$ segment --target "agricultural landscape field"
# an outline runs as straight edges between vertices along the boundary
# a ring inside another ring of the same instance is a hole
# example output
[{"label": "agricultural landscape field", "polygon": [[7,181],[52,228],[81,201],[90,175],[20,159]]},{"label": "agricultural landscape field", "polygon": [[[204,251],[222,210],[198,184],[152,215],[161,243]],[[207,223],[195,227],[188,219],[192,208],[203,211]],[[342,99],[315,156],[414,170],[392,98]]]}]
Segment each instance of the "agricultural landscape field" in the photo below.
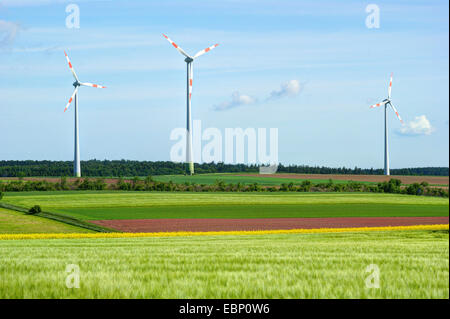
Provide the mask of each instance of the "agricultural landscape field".
[{"label": "agricultural landscape field", "polygon": [[404,184],[427,182],[431,185],[449,186],[449,176],[399,176],[393,175],[389,176],[381,175],[355,175],[333,174],[288,174],[284,173],[263,175],[259,174],[239,173],[230,173],[228,174],[201,174],[193,176],[173,175],[162,175],[154,176],[155,180],[164,181],[172,181],[177,183],[192,182],[200,184],[210,184],[214,183],[218,180],[222,180],[226,183],[245,183],[243,184],[257,183],[268,186],[275,185],[280,185],[283,183],[300,183],[306,180],[316,183],[325,183],[331,180],[335,183],[345,183],[349,181],[353,181],[370,184],[386,181],[393,179],[399,179]]},{"label": "agricultural landscape field", "polygon": [[[392,231],[388,232],[363,232],[335,234],[270,235],[185,237],[173,238],[101,239],[64,239],[0,241],[0,251],[2,258],[0,269],[0,298],[445,298],[449,297],[448,231]],[[65,285],[66,264],[78,264],[83,273],[79,289],[67,289]],[[380,268],[382,289],[369,289],[365,286],[366,266],[376,263]]]},{"label": "agricultural landscape field", "polygon": [[[140,302],[149,317],[188,318],[288,318],[325,310],[336,313],[336,301],[328,308],[302,299],[440,299],[445,306],[450,298],[448,69],[449,1],[382,1],[258,1],[250,0],[200,1],[0,0],[0,253],[0,303],[4,314],[9,313],[3,304],[12,304],[11,314],[18,316],[21,309],[46,314],[55,308],[20,307],[14,299],[157,299]],[[399,301],[403,317],[423,303]],[[121,306],[121,302],[111,302],[113,307],[97,307],[100,316]],[[427,312],[439,312],[435,300]],[[88,316],[92,312],[78,306]]]},{"label": "agricultural landscape field", "polygon": [[[426,182],[431,185],[448,187],[449,183],[449,176],[415,176],[393,175],[389,176],[381,175],[355,175],[333,174],[286,174],[286,173],[262,175],[258,174],[240,173],[210,173],[208,174],[198,174],[193,176],[185,175],[156,175],[152,178],[157,181],[179,183],[190,183],[211,185],[220,181],[227,183],[241,183],[245,185],[255,183],[265,186],[278,186],[284,183],[290,183],[299,184],[303,181],[309,180],[314,183],[325,183],[331,180],[335,183],[339,184],[351,181],[369,184],[373,184],[390,180],[394,178],[399,180],[405,185],[416,183]],[[0,177],[0,181],[27,180],[44,180],[56,182],[61,179],[57,177],[25,177],[21,178],[15,177]],[[111,177],[101,177],[109,184],[117,181],[117,178]],[[131,180],[135,176],[125,176],[124,179]],[[77,179],[68,177],[68,181],[73,181]],[[101,178],[92,175],[90,178]],[[146,177],[139,177],[143,179]]]},{"label": "agricultural landscape field", "polygon": [[[103,191],[54,191],[6,192],[0,202],[7,208],[0,208],[0,253],[2,257],[0,268],[0,298],[448,298],[449,289],[448,280],[449,266],[448,225],[449,199],[441,197],[378,193],[328,192],[311,193],[267,192],[192,192]],[[125,238],[83,238],[94,230],[50,219],[42,214],[30,215],[13,209],[25,211],[38,204],[43,212],[98,226],[104,226],[106,231],[119,232],[151,232],[153,237]],[[73,290],[65,288],[65,267],[69,264],[78,264],[83,274],[80,288]],[[365,285],[366,269],[371,263],[380,267],[383,290],[367,289]],[[276,178],[230,175],[228,182],[251,183],[269,181],[268,185],[281,185],[287,178]],[[337,234],[325,231],[319,233],[251,233],[238,231],[248,231],[335,227]],[[74,238],[46,239],[13,239],[7,235],[72,233]],[[194,176],[195,183],[216,183],[217,175]],[[184,183],[188,176],[160,176],[161,180]],[[396,230],[399,225],[419,225],[417,230]],[[389,231],[366,231],[375,226],[386,226]],[[234,231],[226,236],[207,231]],[[168,237],[164,231],[181,233],[176,237]],[[190,236],[197,231],[207,232],[202,236]],[[351,227],[342,234],[339,227]],[[429,225],[430,229],[420,230],[421,225]]]},{"label": "agricultural landscape field", "polygon": [[0,207],[0,234],[13,234],[22,233],[26,234],[33,233],[63,233],[86,232],[92,232],[86,229],[70,225],[36,216],[25,215],[25,214],[15,211],[6,209]]}]

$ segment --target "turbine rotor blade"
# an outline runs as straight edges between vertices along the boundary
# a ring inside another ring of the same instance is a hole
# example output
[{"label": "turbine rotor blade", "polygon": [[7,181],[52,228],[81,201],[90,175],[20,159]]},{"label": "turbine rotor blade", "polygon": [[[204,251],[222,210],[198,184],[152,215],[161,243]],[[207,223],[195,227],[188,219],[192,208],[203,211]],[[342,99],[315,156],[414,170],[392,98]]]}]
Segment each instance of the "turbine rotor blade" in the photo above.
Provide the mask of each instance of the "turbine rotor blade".
[{"label": "turbine rotor blade", "polygon": [[76,81],[79,82],[79,80],[74,69],[70,60],[65,50],[64,52],[65,56],[68,63],[70,69]]},{"label": "turbine rotor blade", "polygon": [[85,86],[97,88],[105,88],[107,87],[91,83],[80,83],[80,85]]},{"label": "turbine rotor blade", "polygon": [[402,124],[404,123],[397,110],[393,105],[394,104],[390,103],[389,104],[392,108],[398,118]]},{"label": "turbine rotor blade", "polygon": [[78,88],[80,87],[77,86],[74,91],[67,104],[64,110],[64,112],[66,111],[72,102],[74,98],[78,91]]},{"label": "turbine rotor blade", "polygon": [[218,46],[220,44],[216,44],[214,45],[209,47],[203,50],[202,50],[195,54],[193,58],[195,59],[196,58],[202,55]]},{"label": "turbine rotor blade", "polygon": [[388,99],[392,98],[391,97],[392,84],[393,80],[393,73],[391,73],[390,81],[388,89]]},{"label": "turbine rotor blade", "polygon": [[193,58],[191,57],[180,47],[175,43],[168,37],[164,34],[163,35],[177,50],[183,55],[188,58]]},{"label": "turbine rotor blade", "polygon": [[386,104],[387,102],[388,101],[385,101],[381,102],[377,104],[370,106],[370,108],[380,107],[381,106]]}]

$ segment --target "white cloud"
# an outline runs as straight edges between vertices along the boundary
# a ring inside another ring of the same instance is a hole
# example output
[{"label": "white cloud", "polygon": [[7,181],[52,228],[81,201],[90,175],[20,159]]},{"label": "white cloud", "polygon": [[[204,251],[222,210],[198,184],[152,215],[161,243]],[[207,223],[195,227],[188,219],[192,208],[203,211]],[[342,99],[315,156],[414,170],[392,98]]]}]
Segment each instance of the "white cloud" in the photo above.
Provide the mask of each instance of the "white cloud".
[{"label": "white cloud", "polygon": [[256,103],[256,99],[248,95],[243,95],[236,91],[232,94],[231,99],[230,101],[224,102],[218,105],[215,105],[213,108],[217,111],[227,110],[233,108],[243,105],[250,105]]},{"label": "white cloud", "polygon": [[416,116],[414,120],[407,123],[397,132],[402,135],[416,136],[419,135],[429,135],[435,131],[435,129],[431,124],[429,120],[427,119],[425,115],[420,115],[422,116]]},{"label": "white cloud", "polygon": [[[259,100],[248,95],[241,94],[237,91],[232,94],[231,99],[232,100],[213,106],[213,110],[220,111],[227,110],[233,108],[244,105],[249,105],[257,103]],[[272,91],[269,97],[265,100],[269,100],[284,97],[292,97],[298,95],[302,91],[303,87],[298,80],[291,80],[283,84],[282,84],[280,89]]]},{"label": "white cloud", "polygon": [[291,96],[295,96],[299,94],[303,88],[303,87],[298,80],[291,80],[281,85],[281,87],[279,90],[275,90],[270,93],[270,95],[269,99],[282,98],[280,97]]},{"label": "white cloud", "polygon": [[10,45],[13,43],[20,29],[20,26],[16,23],[11,22],[3,20],[0,20],[0,48],[5,46]]}]

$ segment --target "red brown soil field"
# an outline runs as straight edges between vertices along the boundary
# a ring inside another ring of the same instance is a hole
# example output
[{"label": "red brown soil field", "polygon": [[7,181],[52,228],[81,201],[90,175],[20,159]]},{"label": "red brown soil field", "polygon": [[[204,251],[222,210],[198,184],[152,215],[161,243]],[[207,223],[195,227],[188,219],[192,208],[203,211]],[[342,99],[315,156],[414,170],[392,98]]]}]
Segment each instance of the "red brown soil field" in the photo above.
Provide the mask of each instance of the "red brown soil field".
[{"label": "red brown soil field", "polygon": [[403,184],[420,183],[424,181],[430,184],[443,185],[449,185],[449,176],[401,176],[393,175],[389,176],[381,175],[344,175],[322,174],[274,174],[270,175],[256,174],[239,174],[235,176],[254,176],[270,178],[278,178],[301,179],[310,179],[308,180],[316,179],[329,180],[327,179],[340,180],[366,182],[379,182],[388,181],[391,179],[397,179],[401,180]]},{"label": "red brown soil field", "polygon": [[449,224],[449,217],[375,217],[371,218],[355,217],[347,217],[345,218],[277,218],[255,219],[144,219],[122,220],[95,220],[89,222],[102,226],[126,232],[166,232],[189,231],[235,231],[268,230],[304,229],[325,228],[368,227],[393,226]]}]

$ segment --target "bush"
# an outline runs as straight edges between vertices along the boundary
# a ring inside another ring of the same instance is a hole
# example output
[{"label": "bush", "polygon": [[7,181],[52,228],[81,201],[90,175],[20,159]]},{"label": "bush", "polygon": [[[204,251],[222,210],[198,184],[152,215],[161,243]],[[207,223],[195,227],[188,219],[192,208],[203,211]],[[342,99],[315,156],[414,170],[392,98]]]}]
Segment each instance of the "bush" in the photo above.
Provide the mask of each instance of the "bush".
[{"label": "bush", "polygon": [[346,186],[349,191],[361,191],[362,187],[363,189],[363,184],[358,182],[352,181],[348,181]]},{"label": "bush", "polygon": [[105,183],[103,178],[98,178],[94,181],[93,186],[93,188],[96,190],[105,190],[107,188],[107,184]]},{"label": "bush", "polygon": [[325,185],[327,186],[324,186],[328,189],[331,189],[333,186],[333,180],[331,179],[330,178],[326,184]]},{"label": "bush", "polygon": [[309,192],[310,191],[312,186],[312,182],[309,180],[305,180],[301,182],[300,187],[300,191],[307,192]]},{"label": "bush", "polygon": [[0,201],[3,197],[3,192],[0,191]]},{"label": "bush", "polygon": [[383,191],[381,192],[388,193],[401,193],[401,181],[397,179],[390,179],[389,182],[386,182],[378,183],[378,188]]},{"label": "bush", "polygon": [[33,206],[33,207],[29,209],[28,214],[33,214],[31,215],[37,214],[41,212],[42,212],[41,207],[38,205],[37,205]]},{"label": "bush", "polygon": [[64,176],[63,175],[60,179],[60,185],[59,185],[61,190],[67,190],[69,189],[67,183],[67,178]]},{"label": "bush", "polygon": [[247,189],[248,189],[249,192],[257,192],[261,191],[261,186],[257,183],[256,182],[254,183],[249,185]]},{"label": "bush", "polygon": [[219,191],[225,191],[225,189],[226,185],[224,181],[222,180],[217,179],[215,182],[216,189]]},{"label": "bush", "polygon": [[119,190],[131,190],[131,184],[124,181],[125,180],[121,177],[117,180],[116,184],[116,188]]},{"label": "bush", "polygon": [[410,185],[406,188],[406,193],[409,195],[419,195],[417,196],[423,195],[424,191],[422,187],[419,183],[414,183]]}]

